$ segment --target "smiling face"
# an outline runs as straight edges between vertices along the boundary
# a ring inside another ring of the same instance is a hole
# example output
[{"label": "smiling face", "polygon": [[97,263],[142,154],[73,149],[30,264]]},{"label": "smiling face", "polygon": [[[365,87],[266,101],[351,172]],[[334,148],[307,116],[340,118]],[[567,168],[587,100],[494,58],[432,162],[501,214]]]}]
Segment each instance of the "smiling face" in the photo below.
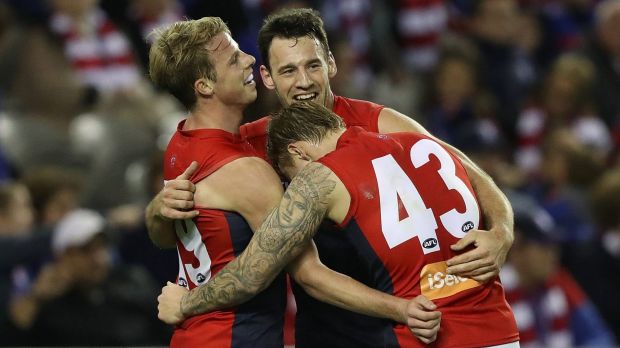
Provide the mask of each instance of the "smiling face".
[{"label": "smiling face", "polygon": [[238,45],[232,38],[229,33],[222,32],[216,35],[207,45],[207,49],[210,53],[215,66],[216,76],[216,81],[208,81],[204,78],[197,80],[196,84],[198,93],[202,93],[200,82],[210,85],[214,98],[227,105],[236,104],[246,105],[255,101],[257,94],[252,68],[256,59],[240,50]]},{"label": "smiling face", "polygon": [[307,36],[297,38],[274,38],[269,49],[269,59],[271,70],[261,65],[261,76],[266,87],[275,90],[282,105],[287,106],[298,101],[314,101],[330,109],[333,105],[333,96],[330,86],[329,79],[335,76],[337,71],[335,62],[331,53],[326,53],[317,39]]}]

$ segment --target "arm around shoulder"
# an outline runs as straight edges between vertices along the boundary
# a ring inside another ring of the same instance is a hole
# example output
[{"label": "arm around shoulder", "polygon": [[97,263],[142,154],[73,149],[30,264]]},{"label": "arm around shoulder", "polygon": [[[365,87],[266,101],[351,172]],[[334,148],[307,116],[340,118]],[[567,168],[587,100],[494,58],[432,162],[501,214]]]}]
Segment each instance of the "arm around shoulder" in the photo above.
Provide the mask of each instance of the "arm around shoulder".
[{"label": "arm around shoulder", "polygon": [[181,302],[181,309],[185,317],[207,312],[219,308],[236,305],[246,301],[266,287],[288,263],[305,249],[325,216],[329,206],[332,193],[336,185],[335,176],[327,167],[317,163],[311,163],[292,181],[277,207],[271,211],[267,218],[255,233],[249,244],[242,254],[228,264],[212,279],[206,284],[188,293]]}]

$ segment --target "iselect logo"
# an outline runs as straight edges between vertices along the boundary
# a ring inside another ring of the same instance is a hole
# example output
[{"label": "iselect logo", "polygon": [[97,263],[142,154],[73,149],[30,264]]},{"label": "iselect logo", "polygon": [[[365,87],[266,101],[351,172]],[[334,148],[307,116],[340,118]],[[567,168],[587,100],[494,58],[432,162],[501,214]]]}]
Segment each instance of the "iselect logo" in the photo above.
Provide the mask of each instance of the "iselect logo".
[{"label": "iselect logo", "polygon": [[480,283],[472,279],[451,275],[446,273],[447,266],[445,261],[429,264],[427,264],[422,270],[420,276],[421,293],[431,300],[451,296],[462,291],[482,285]]}]

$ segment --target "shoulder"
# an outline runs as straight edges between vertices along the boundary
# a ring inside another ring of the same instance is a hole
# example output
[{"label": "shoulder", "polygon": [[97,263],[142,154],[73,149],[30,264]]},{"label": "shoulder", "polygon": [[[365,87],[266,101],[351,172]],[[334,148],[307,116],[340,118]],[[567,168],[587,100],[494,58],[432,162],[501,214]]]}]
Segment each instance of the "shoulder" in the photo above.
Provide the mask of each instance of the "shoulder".
[{"label": "shoulder", "polygon": [[269,116],[265,116],[255,121],[246,123],[240,126],[239,130],[242,137],[246,140],[266,135],[269,122],[270,118]]},{"label": "shoulder", "polygon": [[376,132],[378,131],[378,125],[377,123],[379,114],[384,107],[381,105],[366,101],[336,96],[335,95],[333,111],[340,116],[348,127],[355,126],[360,126],[369,131]]},{"label": "shoulder", "polygon": [[195,199],[197,205],[207,207],[238,212],[242,213],[251,208],[256,207],[266,202],[270,202],[279,198],[283,190],[280,178],[270,166],[262,159],[255,157],[242,157],[228,163],[197,184]]},{"label": "shoulder", "polygon": [[342,108],[351,110],[357,112],[378,112],[385,108],[383,105],[368,101],[364,100],[343,97],[341,96],[334,96],[335,108]]},{"label": "shoulder", "polygon": [[383,108],[378,115],[378,130],[380,133],[409,132],[413,132],[427,135],[431,135],[422,125],[410,117],[390,108]]},{"label": "shoulder", "polygon": [[244,186],[253,185],[262,185],[268,183],[279,183],[280,181],[278,176],[270,165],[265,161],[257,157],[240,157],[230,162],[223,166],[214,174],[223,177],[226,181],[233,182],[242,182]]},{"label": "shoulder", "polygon": [[331,168],[320,162],[311,162],[305,167],[299,173],[291,182],[288,187],[287,192],[290,190],[298,193],[307,198],[316,198],[320,199],[328,197],[333,194],[338,184],[342,184],[341,180]]}]

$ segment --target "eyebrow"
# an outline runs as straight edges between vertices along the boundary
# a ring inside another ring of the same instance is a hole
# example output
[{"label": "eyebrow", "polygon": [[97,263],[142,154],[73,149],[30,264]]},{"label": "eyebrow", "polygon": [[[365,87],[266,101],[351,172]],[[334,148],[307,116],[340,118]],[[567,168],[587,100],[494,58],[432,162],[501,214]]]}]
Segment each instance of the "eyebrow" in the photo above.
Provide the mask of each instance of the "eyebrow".
[{"label": "eyebrow", "polygon": [[290,69],[294,69],[297,67],[293,64],[289,64],[285,65],[281,67],[277,70],[279,72],[277,73],[281,73],[285,70]]},{"label": "eyebrow", "polygon": [[[277,70],[278,73],[282,73],[284,70],[289,69],[295,69],[296,67],[295,65],[291,63],[292,64],[288,64],[281,67]],[[317,63],[321,63],[321,60],[318,58],[314,58],[304,63],[303,65],[309,65]]]},{"label": "eyebrow", "polygon": [[229,60],[229,65],[233,65],[237,63],[240,54],[241,53],[237,50],[231,57]]}]

